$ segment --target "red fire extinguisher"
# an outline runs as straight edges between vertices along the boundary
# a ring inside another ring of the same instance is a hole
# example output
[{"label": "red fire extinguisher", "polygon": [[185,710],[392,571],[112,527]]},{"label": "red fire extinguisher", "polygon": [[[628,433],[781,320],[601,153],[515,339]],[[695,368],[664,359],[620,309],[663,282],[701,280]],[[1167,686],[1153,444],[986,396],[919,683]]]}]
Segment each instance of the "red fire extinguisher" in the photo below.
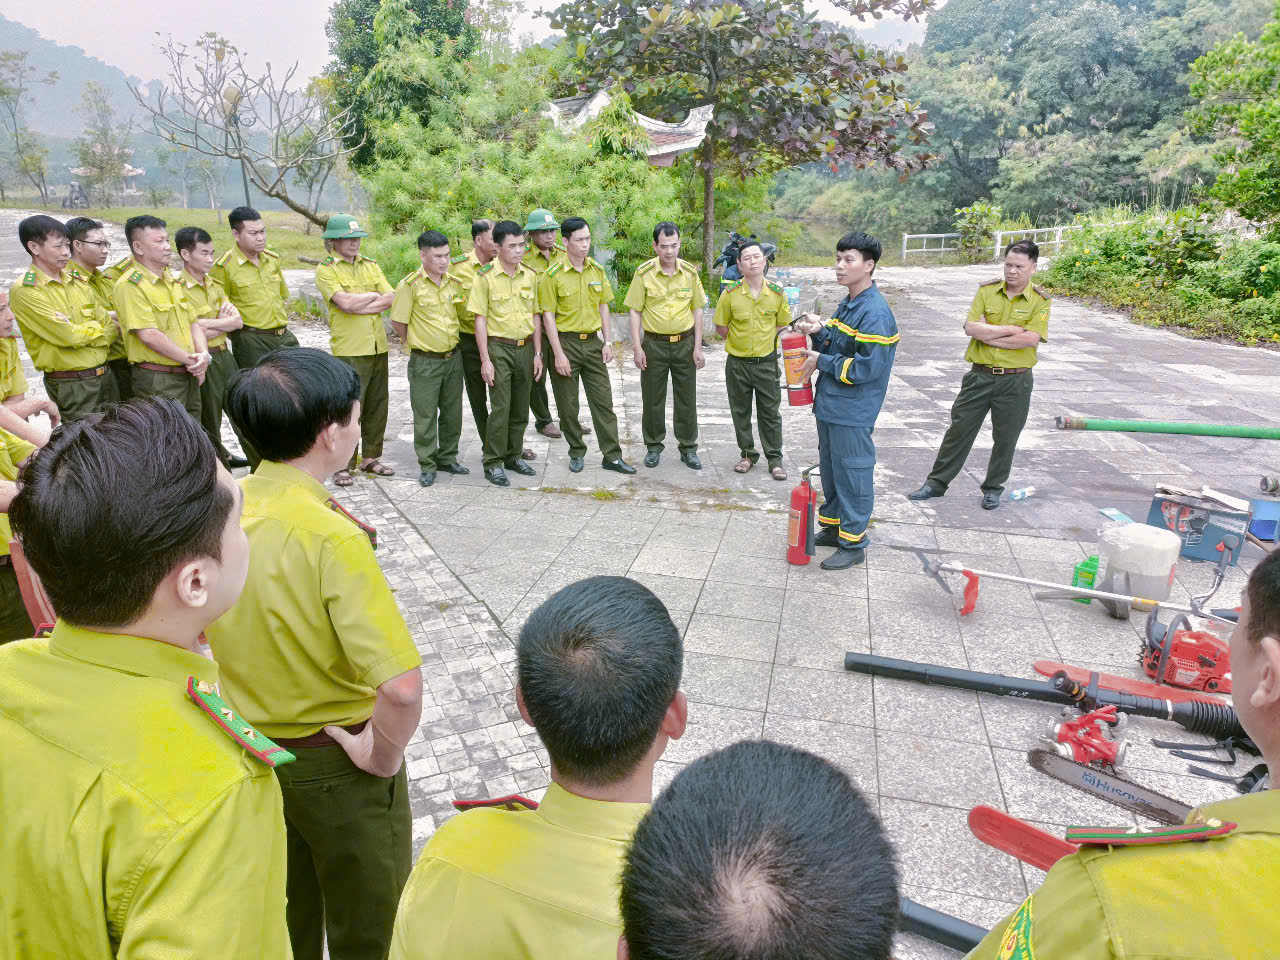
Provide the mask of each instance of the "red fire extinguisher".
[{"label": "red fire extinguisher", "polygon": [[794,565],[805,565],[816,552],[814,523],[815,523],[817,497],[809,479],[809,474],[820,465],[812,465],[802,471],[800,483],[791,492],[787,558],[788,562]]},{"label": "red fire extinguisher", "polygon": [[814,400],[811,378],[803,374],[802,369],[808,357],[809,348],[807,335],[790,326],[780,337],[787,387],[788,405],[795,406],[812,404]]}]

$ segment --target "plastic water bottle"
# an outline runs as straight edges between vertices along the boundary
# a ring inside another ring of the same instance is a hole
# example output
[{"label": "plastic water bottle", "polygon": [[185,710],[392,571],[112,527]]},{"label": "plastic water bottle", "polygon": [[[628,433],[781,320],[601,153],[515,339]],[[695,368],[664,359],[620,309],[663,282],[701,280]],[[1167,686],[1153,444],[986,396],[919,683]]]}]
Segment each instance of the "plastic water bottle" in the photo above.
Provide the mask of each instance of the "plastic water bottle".
[{"label": "plastic water bottle", "polygon": [[1030,486],[1012,491],[1009,495],[1009,500],[1014,501],[1025,499],[1033,495],[1036,491],[1035,486]]}]

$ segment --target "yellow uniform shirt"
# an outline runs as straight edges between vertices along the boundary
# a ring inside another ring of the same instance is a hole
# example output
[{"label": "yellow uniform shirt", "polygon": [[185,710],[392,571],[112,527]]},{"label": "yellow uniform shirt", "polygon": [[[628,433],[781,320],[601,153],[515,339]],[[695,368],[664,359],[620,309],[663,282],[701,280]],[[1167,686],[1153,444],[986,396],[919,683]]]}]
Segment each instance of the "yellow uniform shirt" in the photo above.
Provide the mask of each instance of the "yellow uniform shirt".
[{"label": "yellow uniform shirt", "polygon": [[462,281],[450,271],[445,273],[438,284],[420,268],[398,283],[391,308],[390,318],[395,323],[405,324],[407,328],[407,342],[410,349],[439,353],[451,351],[457,346],[459,339],[458,305],[463,295]]},{"label": "yellow uniform shirt", "polygon": [[461,285],[460,299],[457,305],[457,312],[460,332],[474,334],[474,315],[468,308],[471,290],[474,284],[477,269],[482,267],[474,250],[470,253],[452,258],[449,272],[456,277]]},{"label": "yellow uniform shirt", "polygon": [[640,266],[636,271],[624,302],[626,308],[636,310],[642,314],[644,330],[654,334],[668,336],[687,332],[693,325],[693,311],[706,305],[707,298],[696,269],[686,261],[678,258],[675,272],[669,276],[662,271],[657,258],[653,258]]},{"label": "yellow uniform shirt", "polygon": [[[92,297],[105,312],[114,311],[113,294],[114,281],[98,270],[88,271],[72,260],[68,265],[66,271],[71,280],[86,284]],[[108,360],[124,358],[126,354],[126,343],[116,323],[107,318],[103,326],[111,337],[111,341],[108,351]]]},{"label": "yellow uniform shirt", "polygon": [[1280,790],[1270,789],[1207,806],[1192,814],[1189,823],[1214,818],[1239,825],[1231,834],[1207,840],[1133,846],[1088,846],[1054,864],[1040,888],[1011,916],[997,925],[968,956],[972,960],[1149,960],[1169,958],[1248,958],[1273,956],[1280,923],[1275,906],[1280,887]]},{"label": "yellow uniform shirt", "polygon": [[592,333],[601,330],[600,306],[612,303],[614,294],[603,267],[591,257],[585,259],[583,270],[576,269],[566,256],[556,262],[541,276],[539,301],[542,311],[555,314],[556,330],[575,333]]},{"label": "yellow uniform shirt", "polygon": [[357,254],[356,262],[351,263],[339,257],[329,256],[315,270],[315,280],[320,293],[328,303],[328,312],[331,335],[331,352],[336,356],[368,356],[388,353],[388,341],[381,314],[347,314],[331,303],[334,293],[391,293],[393,289],[386,279],[379,265],[372,259]]},{"label": "yellow uniform shirt", "polygon": [[476,808],[447,820],[429,840],[402,894],[393,932],[390,960],[423,960],[427,958],[502,958],[506,960],[591,960],[614,957],[621,928],[617,889],[626,846],[649,805],[591,800],[571,794],[553,781],[536,811]]},{"label": "yellow uniform shirt", "polygon": [[[13,482],[18,480],[20,465],[37,449],[34,445],[0,428],[0,478]],[[6,514],[0,514],[0,556],[8,556],[10,552],[9,544],[12,537],[12,531]]]},{"label": "yellow uniform shirt", "polygon": [[267,330],[272,330],[286,325],[288,317],[285,308],[288,292],[278,255],[269,249],[259,255],[257,264],[251,263],[237,247],[233,247],[217,259],[210,275],[220,283],[239,312],[246,327]]},{"label": "yellow uniform shirt", "polygon": [[166,335],[175,345],[189,353],[194,353],[191,325],[196,316],[195,308],[182,282],[166,270],[158,276],[140,265],[116,282],[113,295],[122,327],[128,332],[127,355],[131,363],[153,363],[171,366],[184,366],[176,361],[147,347],[135,331],[153,328]]},{"label": "yellow uniform shirt", "polygon": [[29,389],[23,368],[17,337],[0,337],[0,400],[23,395]]},{"label": "yellow uniform shirt", "polygon": [[205,631],[217,660],[222,664],[224,697],[267,737],[306,737],[328,724],[349,725],[371,717],[378,685],[420,665],[421,659],[364,531],[328,505],[329,493],[319,481],[291,466],[264,460],[254,473],[239,480],[245,494],[242,522],[252,548],[246,588],[234,607]]},{"label": "yellow uniform shirt", "polygon": [[[228,301],[223,287],[211,274],[206,276],[203,283],[198,281],[185,269],[177,275],[194,310],[194,320],[216,318],[224,303]],[[227,336],[225,333],[207,334],[207,342],[210,349],[226,345]]]},{"label": "yellow uniform shirt", "polygon": [[107,282],[108,296],[114,287],[115,282],[138,266],[131,254],[122,258],[115,263],[103,268],[100,272]]},{"label": "yellow uniform shirt", "polygon": [[783,287],[771,281],[764,280],[759,297],[753,296],[745,278],[728,287],[721,295],[716,308],[714,322],[716,327],[727,327],[726,352],[737,357],[764,357],[776,352],[776,339],[778,329],[791,323],[792,317]]},{"label": "yellow uniform shirt", "polygon": [[65,272],[57,278],[51,278],[32,264],[22,280],[10,287],[10,303],[33,364],[42,371],[82,370],[105,364],[114,330],[106,313],[94,298],[87,284],[72,280]]},{"label": "yellow uniform shirt", "polygon": [[284,960],[292,956],[285,917],[286,837],[280,789],[271,768],[250,756],[186,696],[187,678],[215,684],[220,669],[211,659],[160,641],[94,632],[60,621],[48,639],[20,641],[0,647],[0,734],[5,760],[0,766],[0,922],[6,957],[99,960],[174,957],[248,957]]},{"label": "yellow uniform shirt", "polygon": [[[564,256],[565,248],[561,241],[557,240],[549,254],[544,252],[531,242],[527,243],[526,250],[522,263],[536,273],[540,280],[554,263]],[[547,310],[541,300],[541,286],[539,281],[538,290],[538,305],[536,309],[540,312]]]},{"label": "yellow uniform shirt", "polygon": [[477,269],[466,309],[474,315],[487,317],[487,335],[519,340],[531,337],[534,331],[534,313],[537,308],[537,273],[522,264],[518,265],[514,276],[508,275],[496,260]]},{"label": "yellow uniform shirt", "polygon": [[[1005,293],[1005,280],[997,279],[980,285],[965,322],[984,322],[995,325],[1013,325],[1036,331],[1042,342],[1047,342],[1047,336],[1051,298],[1042,289],[1029,284],[1022,292],[1011,298]],[[1007,368],[1032,368],[1038,360],[1035,346],[1013,350],[993,347],[976,339],[971,339],[964,358],[968,362]]]}]

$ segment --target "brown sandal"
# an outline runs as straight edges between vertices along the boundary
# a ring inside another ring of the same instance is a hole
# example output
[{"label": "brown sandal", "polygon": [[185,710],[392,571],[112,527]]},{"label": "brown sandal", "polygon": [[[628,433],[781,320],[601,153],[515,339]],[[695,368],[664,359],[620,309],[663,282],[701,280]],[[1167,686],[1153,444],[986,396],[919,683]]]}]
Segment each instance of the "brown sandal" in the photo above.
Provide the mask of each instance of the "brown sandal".
[{"label": "brown sandal", "polygon": [[788,476],[784,468],[779,465],[776,465],[770,468],[770,475],[777,481],[784,481],[788,479]]},{"label": "brown sandal", "polygon": [[733,469],[736,473],[743,474],[747,473],[754,466],[754,462],[745,457],[738,462]]},{"label": "brown sandal", "polygon": [[335,485],[341,487],[351,487],[354,483],[354,478],[349,470],[344,469],[335,473],[332,479]]},{"label": "brown sandal", "polygon": [[378,476],[391,476],[395,473],[394,469],[382,464],[379,459],[374,459],[360,466],[360,471]]}]

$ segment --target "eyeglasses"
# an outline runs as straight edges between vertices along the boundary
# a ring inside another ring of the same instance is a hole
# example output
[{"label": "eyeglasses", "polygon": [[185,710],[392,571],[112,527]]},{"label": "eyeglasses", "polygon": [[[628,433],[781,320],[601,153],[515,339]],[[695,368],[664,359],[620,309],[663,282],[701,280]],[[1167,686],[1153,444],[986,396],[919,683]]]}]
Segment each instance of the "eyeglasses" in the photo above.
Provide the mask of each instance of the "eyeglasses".
[{"label": "eyeglasses", "polygon": [[100,247],[104,251],[109,250],[111,246],[110,242],[105,240],[98,240],[94,241],[88,240],[80,240],[81,243]]}]

